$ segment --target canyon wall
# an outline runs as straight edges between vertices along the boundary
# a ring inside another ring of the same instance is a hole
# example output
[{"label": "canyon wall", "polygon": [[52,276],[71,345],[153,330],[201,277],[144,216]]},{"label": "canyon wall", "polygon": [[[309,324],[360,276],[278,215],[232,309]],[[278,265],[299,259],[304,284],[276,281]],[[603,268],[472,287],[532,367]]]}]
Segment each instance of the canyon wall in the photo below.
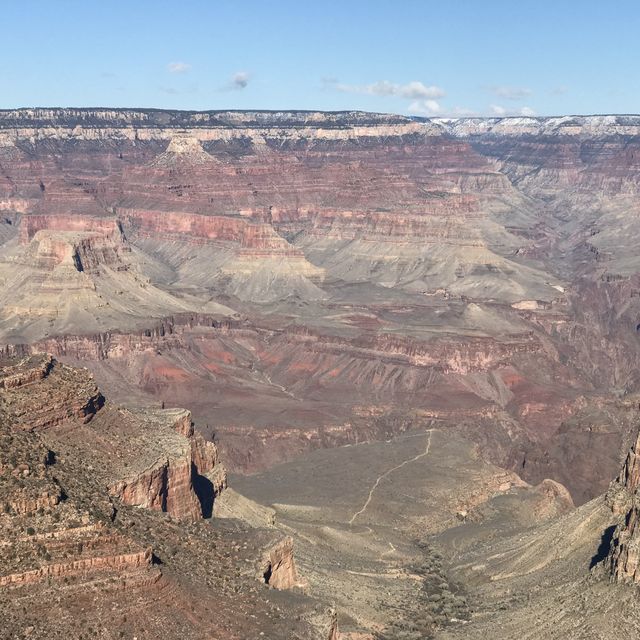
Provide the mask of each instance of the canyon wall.
[{"label": "canyon wall", "polygon": [[[315,448],[381,437],[433,419],[467,434],[493,462],[511,467],[536,484],[549,476],[567,485],[579,503],[600,492],[617,469],[630,435],[629,403],[638,389],[638,272],[635,214],[639,211],[637,116],[433,120],[356,112],[183,112],[156,110],[30,109],[0,111],[0,240],[0,343],[4,352],[28,354],[40,349],[93,370],[104,388],[127,392],[133,402],[191,406],[198,427],[208,435],[215,433],[226,458],[233,467],[251,471]],[[190,485],[187,454],[179,462],[153,461],[151,505],[166,503],[168,467],[175,468],[177,485]],[[578,460],[597,455],[603,473],[595,480]],[[142,502],[135,479],[126,478],[128,499]]]}]

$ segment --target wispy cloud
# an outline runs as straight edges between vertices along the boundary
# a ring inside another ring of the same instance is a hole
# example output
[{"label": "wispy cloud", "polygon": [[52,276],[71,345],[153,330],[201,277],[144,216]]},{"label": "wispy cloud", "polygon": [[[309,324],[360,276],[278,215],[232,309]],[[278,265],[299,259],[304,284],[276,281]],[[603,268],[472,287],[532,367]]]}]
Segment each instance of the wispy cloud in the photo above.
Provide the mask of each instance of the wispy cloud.
[{"label": "wispy cloud", "polygon": [[531,117],[536,116],[535,110],[530,107],[526,106],[516,109],[509,109],[501,105],[495,105],[490,105],[489,111],[491,115],[499,117],[514,116],[520,116]]},{"label": "wispy cloud", "polygon": [[189,72],[191,68],[190,64],[183,62],[171,62],[167,64],[166,68],[169,73],[176,74],[183,74]]},{"label": "wispy cloud", "polygon": [[506,85],[494,85],[487,87],[488,91],[497,97],[508,100],[513,100],[515,101],[524,99],[531,96],[533,93],[531,89],[525,87],[521,87]]},{"label": "wispy cloud", "polygon": [[569,89],[568,87],[564,85],[560,85],[555,87],[550,90],[551,95],[558,96],[568,93]]},{"label": "wispy cloud", "polygon": [[381,81],[370,84],[358,85],[341,83],[331,77],[330,79],[324,79],[325,86],[334,90],[349,93],[380,96],[396,96],[416,100],[434,100],[445,96],[445,91],[441,88],[437,86],[429,86],[419,81],[414,81],[404,84],[399,84],[386,81]]},{"label": "wispy cloud", "polygon": [[163,86],[157,87],[161,92],[170,95],[178,95],[193,94],[198,93],[198,86],[194,84],[182,89],[180,89],[173,87]]},{"label": "wispy cloud", "polygon": [[420,115],[433,116],[441,114],[442,110],[442,107],[438,101],[431,99],[424,100],[415,100],[411,102],[407,109],[409,113]]}]

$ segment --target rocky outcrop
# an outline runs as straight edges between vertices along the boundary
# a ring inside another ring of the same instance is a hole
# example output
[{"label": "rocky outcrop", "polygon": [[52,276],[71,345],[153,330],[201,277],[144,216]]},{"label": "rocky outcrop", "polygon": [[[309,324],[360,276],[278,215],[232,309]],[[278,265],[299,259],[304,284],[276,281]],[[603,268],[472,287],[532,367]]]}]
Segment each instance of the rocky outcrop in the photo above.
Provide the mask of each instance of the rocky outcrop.
[{"label": "rocky outcrop", "polygon": [[63,496],[62,491],[53,491],[47,490],[39,495],[30,497],[23,494],[15,494],[7,498],[3,501],[0,500],[0,509],[7,513],[13,513],[19,515],[24,515],[31,514],[39,510],[49,509],[59,504]]},{"label": "rocky outcrop", "polygon": [[16,364],[11,364],[4,367],[0,367],[0,388],[6,389],[10,389],[22,386],[45,378],[49,373],[53,365],[53,357],[48,355],[43,357],[25,358],[20,362]]},{"label": "rocky outcrop", "polygon": [[150,565],[152,556],[151,548],[138,552],[113,556],[91,558],[64,563],[48,565],[39,569],[0,577],[0,587],[21,586],[38,582],[52,578],[59,579],[87,572],[94,572],[108,570],[120,572]]},{"label": "rocky outcrop", "polygon": [[[104,405],[104,398],[90,375],[58,363],[49,355],[37,354],[33,356],[26,356],[18,361],[13,360],[0,370],[0,388],[5,390],[4,420],[12,421],[14,425],[29,430],[50,428],[62,424],[68,420],[77,419],[83,422],[89,422]],[[55,368],[55,376],[51,375]]]},{"label": "rocky outcrop", "polygon": [[640,583],[640,497],[637,492],[640,485],[640,435],[628,454],[621,472],[608,491],[606,499],[613,512],[621,520],[613,532],[610,549],[607,560],[613,581]]},{"label": "rocky outcrop", "polygon": [[544,479],[540,484],[535,487],[535,491],[540,497],[534,508],[534,512],[537,519],[541,521],[572,511],[575,507],[574,502],[568,489],[558,482],[550,479]]},{"label": "rocky outcrop", "polygon": [[293,538],[286,537],[273,546],[265,553],[260,570],[261,576],[265,583],[273,588],[280,590],[284,590],[302,586],[302,584],[298,576],[293,553]]},{"label": "rocky outcrop", "polygon": [[[191,426],[191,432],[188,436],[189,443],[181,457],[168,457],[155,463],[152,467],[139,472],[112,485],[109,492],[125,504],[159,510],[180,519],[196,519],[211,517],[215,500],[226,486],[226,472],[218,462],[217,450],[214,444],[206,441],[198,434],[194,434]],[[187,420],[191,425],[190,414],[186,413],[188,417],[180,420],[179,425]]]},{"label": "rocky outcrop", "polygon": [[[226,471],[218,460],[218,452],[216,446],[194,431],[190,412],[182,410],[168,410],[153,414],[153,420],[159,428],[154,437],[164,440],[166,452],[159,458],[150,457],[146,465],[144,460],[122,467],[125,477],[110,485],[110,494],[127,505],[139,506],[165,512],[179,519],[195,520],[212,517],[214,501],[226,486]],[[173,434],[162,435],[165,428],[171,429]]]},{"label": "rocky outcrop", "polygon": [[46,230],[51,232],[90,233],[97,237],[110,238],[115,243],[120,243],[122,239],[122,230],[118,222],[113,216],[95,217],[86,217],[75,215],[57,215],[35,214],[21,217],[19,228],[19,237],[21,244],[27,245],[40,231]]},{"label": "rocky outcrop", "polygon": [[[0,371],[0,390],[4,390],[0,416],[16,428],[40,432],[49,430],[52,447],[61,435],[75,442],[77,448],[89,448],[112,494],[126,504],[145,507],[166,512],[178,518],[198,519],[212,516],[214,498],[226,487],[226,472],[219,463],[217,447],[194,431],[190,412],[179,409],[133,413],[104,406],[105,400],[88,372],[63,365],[48,355],[35,355],[7,361]],[[53,506],[59,500],[60,492],[44,492],[41,497],[31,495],[13,503],[16,511],[29,511],[34,505]],[[115,448],[120,440],[135,442],[136,438],[142,451]],[[117,461],[108,466],[100,456],[113,456],[117,450]],[[82,427],[93,420],[91,429],[83,434]],[[32,473],[27,465],[24,472]]]}]

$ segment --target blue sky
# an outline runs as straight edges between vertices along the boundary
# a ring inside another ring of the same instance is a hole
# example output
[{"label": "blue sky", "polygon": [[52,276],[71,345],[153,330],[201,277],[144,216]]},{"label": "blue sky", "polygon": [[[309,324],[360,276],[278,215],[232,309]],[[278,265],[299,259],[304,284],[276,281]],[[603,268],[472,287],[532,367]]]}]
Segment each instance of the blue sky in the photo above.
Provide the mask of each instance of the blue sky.
[{"label": "blue sky", "polygon": [[3,0],[2,9],[3,28],[0,43],[0,108],[31,106],[117,106],[198,109],[352,109],[430,115],[480,114],[640,113],[640,2],[636,0],[510,0],[315,0],[187,0],[168,2],[161,0]]}]

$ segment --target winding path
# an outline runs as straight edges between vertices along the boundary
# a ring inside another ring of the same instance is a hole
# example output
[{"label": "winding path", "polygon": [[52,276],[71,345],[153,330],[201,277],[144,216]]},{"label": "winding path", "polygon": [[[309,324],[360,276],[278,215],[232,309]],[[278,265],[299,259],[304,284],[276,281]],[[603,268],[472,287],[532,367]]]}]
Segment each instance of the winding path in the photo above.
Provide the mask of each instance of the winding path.
[{"label": "winding path", "polygon": [[429,454],[431,443],[431,439],[434,429],[430,429],[424,433],[428,435],[425,450],[412,458],[404,461],[398,465],[388,470],[379,476],[376,480],[369,492],[368,497],[362,508],[359,511],[355,512],[349,521],[349,525],[353,525],[357,517],[363,514],[368,507],[373,497],[374,492],[378,487],[381,481],[395,471]]}]

